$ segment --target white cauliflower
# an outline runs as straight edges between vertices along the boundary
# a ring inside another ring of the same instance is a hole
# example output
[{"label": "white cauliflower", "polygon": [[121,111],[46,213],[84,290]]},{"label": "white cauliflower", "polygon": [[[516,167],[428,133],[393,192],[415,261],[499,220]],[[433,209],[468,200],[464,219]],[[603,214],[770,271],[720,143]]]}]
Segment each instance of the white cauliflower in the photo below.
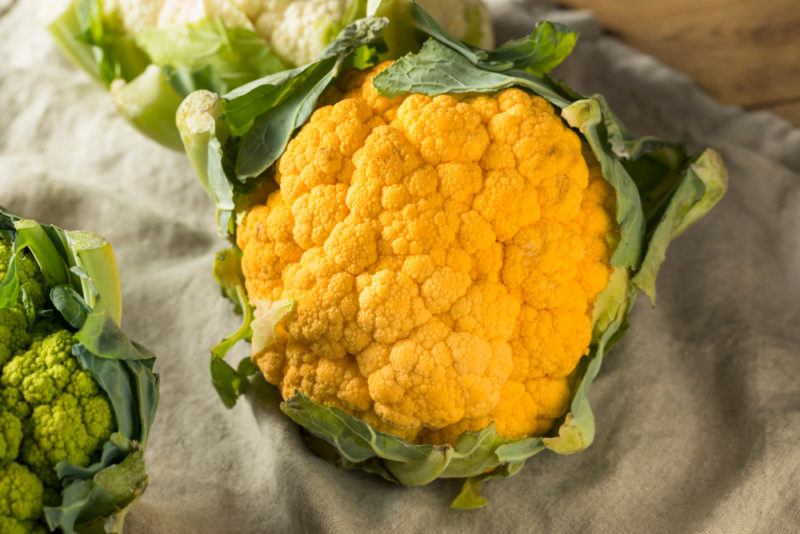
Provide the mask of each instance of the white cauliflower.
[{"label": "white cauliflower", "polygon": [[[226,93],[241,85],[288,68],[312,62],[346,25],[368,14],[389,18],[387,33],[394,32],[394,37],[386,40],[385,57],[396,58],[419,45],[414,35],[410,0],[99,0],[100,11],[86,11],[84,0],[45,0],[40,3],[40,16],[63,54],[109,89],[119,112],[144,134],[163,145],[178,150],[182,150],[182,143],[175,125],[175,113],[182,99],[197,88]],[[462,41],[487,49],[493,47],[493,36],[489,14],[483,0],[417,0],[450,34]]]},{"label": "white cauliflower", "polygon": [[[277,55],[287,62],[298,65],[310,62],[334,37],[355,3],[365,4],[364,0],[108,0],[103,4],[107,19],[118,21],[119,25],[127,31],[135,34],[148,27],[168,28],[205,19],[220,18],[228,27],[240,27],[253,30],[268,43]],[[493,47],[493,37],[490,18],[483,0],[419,0],[420,4],[450,33],[460,39],[485,48]]]}]

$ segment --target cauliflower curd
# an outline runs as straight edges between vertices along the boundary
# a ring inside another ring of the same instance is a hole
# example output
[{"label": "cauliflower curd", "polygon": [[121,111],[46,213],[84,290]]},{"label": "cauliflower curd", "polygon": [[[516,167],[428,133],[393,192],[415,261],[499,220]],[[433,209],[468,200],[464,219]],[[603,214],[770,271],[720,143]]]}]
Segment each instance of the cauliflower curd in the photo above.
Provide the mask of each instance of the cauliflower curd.
[{"label": "cauliflower curd", "polygon": [[481,429],[493,421],[501,437],[514,438],[543,433],[568,409],[572,372],[591,342],[593,302],[609,280],[610,237],[616,232],[613,216],[614,196],[592,154],[543,99],[514,88],[489,96],[426,96],[417,94],[391,99],[380,96],[371,81],[386,64],[369,71],[348,74],[290,143],[278,163],[275,178],[280,188],[244,215],[237,232],[248,296],[258,311],[277,299],[293,299],[297,307],[281,324],[277,343],[252,356],[268,381],[280,387],[286,399],[298,390],[317,402],[342,409],[385,431],[419,443],[453,443],[462,432]]},{"label": "cauliflower curd", "polygon": [[[188,23],[217,18],[231,28],[243,28],[253,31],[268,43],[281,58],[298,66],[313,60],[335,36],[348,12],[360,2],[356,0],[105,0],[102,5],[106,19],[134,34],[151,27],[168,28]],[[494,39],[489,12],[482,0],[418,0],[451,34],[484,48],[492,48]]]}]

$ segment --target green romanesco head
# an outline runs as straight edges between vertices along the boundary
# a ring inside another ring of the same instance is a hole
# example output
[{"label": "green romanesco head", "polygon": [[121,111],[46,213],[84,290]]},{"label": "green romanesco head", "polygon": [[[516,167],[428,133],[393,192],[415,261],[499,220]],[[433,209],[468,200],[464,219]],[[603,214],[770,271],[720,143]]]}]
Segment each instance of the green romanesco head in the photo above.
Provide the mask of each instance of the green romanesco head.
[{"label": "green romanesco head", "polygon": [[44,488],[39,478],[24,466],[14,461],[0,468],[0,531],[4,534],[26,534],[45,531],[37,523],[42,511]]},{"label": "green romanesco head", "polygon": [[[30,341],[29,326],[22,302],[22,293],[17,302],[9,308],[0,309],[0,366],[4,365],[16,352],[23,349]],[[16,267],[21,289],[26,293],[35,309],[41,309],[45,302],[45,287],[42,276],[36,263],[27,252],[17,255]],[[13,244],[0,237],[0,281],[4,280],[13,254]]]},{"label": "green romanesco head", "polygon": [[5,366],[0,377],[0,392],[5,408],[22,420],[25,434],[21,447],[21,460],[48,485],[54,485],[57,481],[54,467],[60,460],[86,467],[91,461],[93,456],[108,439],[114,428],[114,419],[111,407],[105,395],[89,373],[81,368],[71,351],[75,341],[73,334],[65,330],[59,330],[39,339],[35,339],[27,351],[12,358]]}]

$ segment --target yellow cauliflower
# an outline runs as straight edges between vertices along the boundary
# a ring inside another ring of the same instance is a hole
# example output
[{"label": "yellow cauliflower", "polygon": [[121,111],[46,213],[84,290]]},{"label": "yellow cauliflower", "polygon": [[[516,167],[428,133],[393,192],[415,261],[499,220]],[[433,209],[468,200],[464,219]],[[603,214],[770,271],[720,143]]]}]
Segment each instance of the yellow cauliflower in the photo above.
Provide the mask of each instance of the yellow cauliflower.
[{"label": "yellow cauliflower", "polygon": [[[631,136],[600,95],[585,97],[546,75],[570,54],[578,35],[562,25],[542,21],[527,35],[490,51],[471,48],[446,34],[416,2],[411,7],[412,36],[394,19],[364,18],[345,29],[323,58],[307,66],[264,78],[223,95],[198,90],[183,100],[176,119],[187,155],[216,208],[217,228],[236,244],[217,255],[214,272],[224,294],[242,311],[242,325],[212,348],[210,371],[213,385],[225,405],[232,408],[258,371],[284,395],[279,408],[303,429],[310,449],[343,468],[364,470],[405,485],[419,486],[440,478],[467,478],[453,508],[476,508],[487,504],[479,492],[482,481],[515,475],[527,459],[544,450],[569,455],[588,448],[595,438],[595,421],[587,396],[606,354],[622,337],[639,290],[654,300],[656,277],[670,242],[711,209],[726,192],[726,172],[713,149],[690,155],[679,143]],[[403,39],[427,36],[418,51],[380,65],[381,53]],[[252,356],[233,367],[225,357],[239,340],[250,341]]]},{"label": "yellow cauliflower", "polygon": [[277,163],[275,179],[280,186],[264,204],[250,207],[238,226],[237,238],[249,299],[258,307],[282,298],[296,301],[295,311],[284,319],[278,342],[253,356],[264,375],[288,399],[298,390],[314,400],[357,416],[379,429],[419,443],[453,443],[463,431],[483,429],[492,421],[503,438],[544,434],[567,410],[570,399],[570,376],[591,342],[593,302],[609,281],[610,243],[617,230],[613,215],[614,196],[591,152],[543,98],[512,88],[491,95],[381,97],[371,81],[387,64],[343,77],[291,142]]}]

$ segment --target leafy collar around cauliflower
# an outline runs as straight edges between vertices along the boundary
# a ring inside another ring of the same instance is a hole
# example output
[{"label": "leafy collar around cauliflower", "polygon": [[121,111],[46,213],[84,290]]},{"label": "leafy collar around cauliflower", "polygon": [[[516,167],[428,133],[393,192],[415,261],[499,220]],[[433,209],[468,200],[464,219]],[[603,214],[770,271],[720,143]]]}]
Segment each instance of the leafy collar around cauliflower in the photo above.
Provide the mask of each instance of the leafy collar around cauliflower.
[{"label": "leafy collar around cauliflower", "polygon": [[[345,468],[359,468],[406,485],[423,485],[437,478],[466,478],[463,489],[453,503],[453,508],[477,508],[487,503],[478,491],[482,481],[515,475],[528,458],[546,449],[567,455],[586,449],[594,441],[595,423],[587,396],[606,353],[626,330],[629,313],[640,289],[654,301],[656,276],[669,243],[719,202],[727,187],[727,174],[718,153],[710,149],[689,156],[682,146],[650,137],[633,139],[600,95],[584,96],[546,75],[571,53],[578,35],[562,25],[541,21],[530,35],[485,52],[450,37],[421,7],[412,5],[415,35],[423,42],[376,77],[373,85],[385,96],[408,94],[493,93],[508,87],[518,87],[542,97],[559,110],[563,121],[582,135],[600,163],[603,176],[616,192],[616,220],[620,231],[613,248],[611,281],[595,303],[591,346],[574,373],[575,385],[569,411],[547,436],[510,440],[499,437],[492,424],[480,431],[463,433],[453,446],[414,444],[377,430],[343,411],[321,405],[299,393],[281,404],[281,410],[310,433],[316,450]],[[390,27],[386,18],[368,17],[349,24],[315,62],[257,80],[221,96],[204,90],[191,94],[178,111],[178,124],[187,154],[217,208],[218,227],[223,235],[235,236],[237,215],[266,189],[274,188],[272,169],[294,133],[308,120],[324,90],[347,68],[367,69],[380,59]],[[226,406],[233,406],[257,368],[246,358],[235,369],[222,358],[238,340],[249,340],[263,348],[270,343],[282,319],[292,312],[294,302],[258,303],[255,315],[246,294],[239,262],[241,252],[235,247],[218,255],[215,272],[224,292],[244,311],[243,326],[212,350],[211,373],[214,384]],[[379,14],[380,2],[371,2],[373,14]]]},{"label": "leafy collar around cauliflower", "polygon": [[[99,524],[118,529],[124,518],[126,507],[143,492],[147,484],[143,455],[158,402],[158,377],[153,371],[154,356],[144,348],[126,337],[120,328],[122,309],[120,281],[116,261],[110,244],[98,235],[88,232],[75,232],[17,217],[0,208],[0,238],[13,245],[13,253],[0,284],[0,309],[10,307],[21,300],[29,323],[44,318],[60,322],[72,332],[77,342],[71,350],[82,368],[88,371],[108,397],[116,422],[116,430],[102,447],[100,459],[85,468],[60,461],[55,467],[61,486],[61,504],[43,509],[49,529],[70,533],[90,525]],[[32,255],[42,274],[50,305],[37,310],[27,295],[28,288],[21,282],[17,266],[24,251]]]}]

